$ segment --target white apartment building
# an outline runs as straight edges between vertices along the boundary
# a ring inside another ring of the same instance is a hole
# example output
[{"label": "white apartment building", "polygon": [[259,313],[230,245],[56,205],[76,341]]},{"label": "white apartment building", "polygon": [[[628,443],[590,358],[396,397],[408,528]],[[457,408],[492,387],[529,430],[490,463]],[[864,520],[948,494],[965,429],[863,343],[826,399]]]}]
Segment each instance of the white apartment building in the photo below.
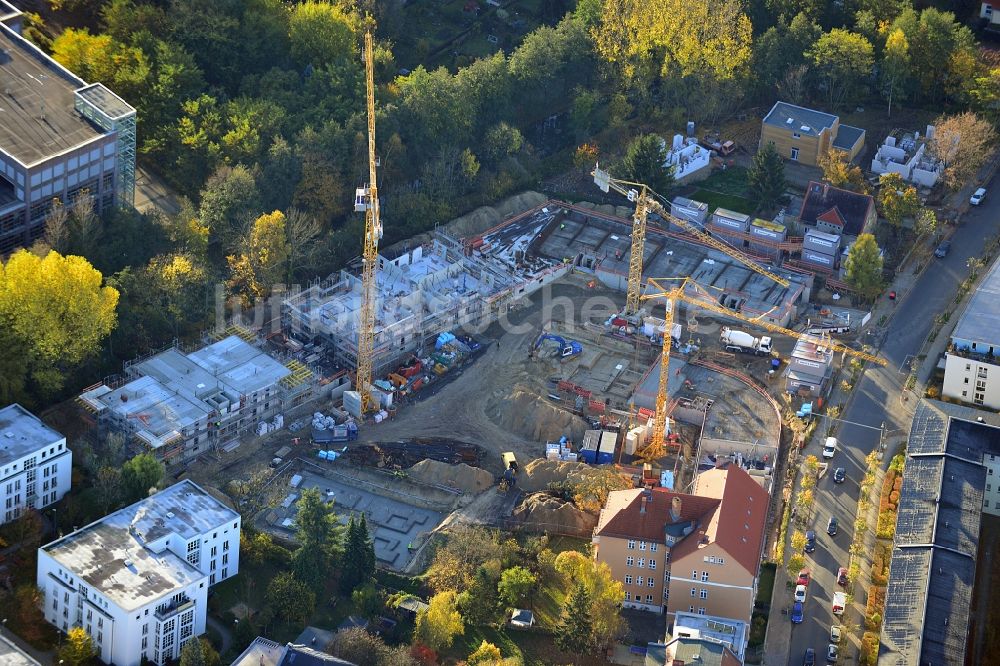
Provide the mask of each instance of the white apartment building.
[{"label": "white apartment building", "polygon": [[66,445],[65,437],[47,426],[41,420],[18,404],[12,404],[0,410],[0,495],[3,523],[13,521],[27,508],[41,509],[60,500],[70,488],[71,478],[72,453]]},{"label": "white apartment building", "polygon": [[237,574],[239,566],[240,515],[187,479],[51,543],[39,549],[37,583],[43,594],[44,618],[64,633],[74,626],[83,627],[93,639],[98,656],[103,662],[120,666],[138,666],[143,658],[160,665],[178,657],[184,642],[205,632],[208,588]]},{"label": "white apartment building", "polygon": [[950,345],[945,357],[945,372],[942,395],[972,405],[996,410],[1000,408],[1000,261],[995,261],[974,294],[952,333]]}]

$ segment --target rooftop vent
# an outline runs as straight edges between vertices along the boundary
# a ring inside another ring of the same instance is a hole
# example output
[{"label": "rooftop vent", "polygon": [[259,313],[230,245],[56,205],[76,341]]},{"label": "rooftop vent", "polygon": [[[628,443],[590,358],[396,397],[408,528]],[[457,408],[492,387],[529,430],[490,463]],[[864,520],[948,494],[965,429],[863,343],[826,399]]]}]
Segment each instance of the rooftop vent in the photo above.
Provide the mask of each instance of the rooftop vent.
[{"label": "rooftop vent", "polygon": [[176,516],[175,515],[172,511],[168,511],[166,514],[167,518],[172,519]]},{"label": "rooftop vent", "polygon": [[130,567],[134,564],[133,563],[131,559],[128,559],[124,560],[124,564],[126,567]]},{"label": "rooftop vent", "polygon": [[794,119],[793,118],[789,118],[786,120],[786,124],[790,125],[794,123]]},{"label": "rooftop vent", "polygon": [[800,128],[801,131],[806,132],[807,132],[811,131],[811,128],[807,125],[802,125]]}]

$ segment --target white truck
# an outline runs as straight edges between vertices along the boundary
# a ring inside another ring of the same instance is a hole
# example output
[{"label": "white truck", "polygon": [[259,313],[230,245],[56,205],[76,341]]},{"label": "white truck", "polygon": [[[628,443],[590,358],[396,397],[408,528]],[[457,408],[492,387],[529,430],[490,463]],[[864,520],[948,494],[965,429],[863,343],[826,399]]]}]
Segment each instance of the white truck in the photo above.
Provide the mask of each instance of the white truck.
[{"label": "white truck", "polygon": [[846,604],[846,592],[837,592],[833,594],[832,609],[833,614],[839,616],[843,614]]},{"label": "white truck", "polygon": [[730,329],[727,327],[722,329],[720,340],[727,351],[733,352],[752,353],[758,355],[769,355],[771,352],[771,338],[768,336],[757,338],[748,333],[742,331]]}]

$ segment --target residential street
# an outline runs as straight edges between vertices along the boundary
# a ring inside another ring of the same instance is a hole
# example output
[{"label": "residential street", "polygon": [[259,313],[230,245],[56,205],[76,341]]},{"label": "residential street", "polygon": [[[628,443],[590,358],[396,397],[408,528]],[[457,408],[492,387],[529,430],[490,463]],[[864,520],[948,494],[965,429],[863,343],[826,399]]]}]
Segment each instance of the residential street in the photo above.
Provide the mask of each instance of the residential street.
[{"label": "residential street", "polygon": [[[991,191],[992,196],[965,214],[954,235],[951,253],[945,259],[937,259],[913,282],[909,275],[903,274],[893,286],[899,294],[899,303],[893,306],[883,299],[874,315],[874,319],[894,309],[879,353],[890,362],[886,368],[869,368],[842,415],[843,420],[863,424],[871,427],[840,423],[837,434],[841,447],[831,464],[830,472],[818,482],[811,528],[818,534],[816,552],[806,558],[814,577],[806,602],[804,623],[793,627],[787,664],[801,665],[805,650],[810,647],[816,649],[818,661],[825,657],[831,625],[839,623],[831,611],[832,594],[838,590],[835,580],[838,567],[848,565],[859,491],[865,456],[879,445],[881,423],[885,423],[888,455],[905,436],[917,396],[911,394],[904,403],[900,394],[911,361],[920,351],[937,315],[948,308],[960,283],[968,276],[967,258],[980,256],[987,240],[996,234],[1000,217],[1000,196]],[[863,629],[862,613],[867,591],[859,584],[854,591],[856,604],[844,615],[850,624]],[[791,593],[776,584],[775,608],[791,608]],[[805,452],[818,456],[827,427],[824,423]],[[847,469],[847,482],[838,486],[831,479],[832,469],[841,466]],[[835,538],[826,534],[827,521],[832,514],[839,523],[839,532]],[[926,380],[934,364],[929,356],[918,377],[918,385]],[[855,648],[845,650],[841,663],[854,663]],[[789,622],[788,616],[773,614],[770,621]],[[786,594],[787,602],[779,600],[779,594]]]}]

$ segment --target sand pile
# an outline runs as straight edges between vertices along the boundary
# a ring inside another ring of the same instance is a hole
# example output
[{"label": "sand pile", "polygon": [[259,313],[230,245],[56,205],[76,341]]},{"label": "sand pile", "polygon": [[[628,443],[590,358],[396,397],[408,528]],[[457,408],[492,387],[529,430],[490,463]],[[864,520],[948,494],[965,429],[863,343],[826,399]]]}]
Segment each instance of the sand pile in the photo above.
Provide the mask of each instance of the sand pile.
[{"label": "sand pile", "polygon": [[526,497],[513,512],[514,518],[522,522],[525,527],[532,527],[540,531],[589,535],[597,525],[597,516],[586,513],[576,507],[570,502],[556,498],[546,493],[535,493]]},{"label": "sand pile", "polygon": [[468,493],[477,493],[492,486],[495,480],[491,473],[481,468],[468,465],[464,463],[453,465],[430,459],[426,459],[411,467],[407,472],[410,478],[420,483],[443,485],[455,488]]},{"label": "sand pile", "polygon": [[446,229],[449,234],[459,237],[467,237],[479,234],[501,223],[504,219],[535,207],[547,201],[547,197],[537,192],[527,191],[507,198],[494,206],[485,206],[478,208],[463,216],[453,220],[446,225]]},{"label": "sand pile", "polygon": [[522,472],[518,478],[518,486],[526,492],[535,492],[548,490],[550,483],[561,482],[577,483],[589,477],[605,475],[610,471],[596,468],[581,462],[552,461],[539,458],[532,461],[522,468]]},{"label": "sand pile", "polygon": [[512,394],[508,397],[493,398],[486,404],[486,413],[492,421],[502,428],[520,437],[537,442],[557,440],[564,435],[577,442],[582,441],[582,436],[588,425],[583,419],[553,404],[542,397],[521,387],[515,387]]}]

